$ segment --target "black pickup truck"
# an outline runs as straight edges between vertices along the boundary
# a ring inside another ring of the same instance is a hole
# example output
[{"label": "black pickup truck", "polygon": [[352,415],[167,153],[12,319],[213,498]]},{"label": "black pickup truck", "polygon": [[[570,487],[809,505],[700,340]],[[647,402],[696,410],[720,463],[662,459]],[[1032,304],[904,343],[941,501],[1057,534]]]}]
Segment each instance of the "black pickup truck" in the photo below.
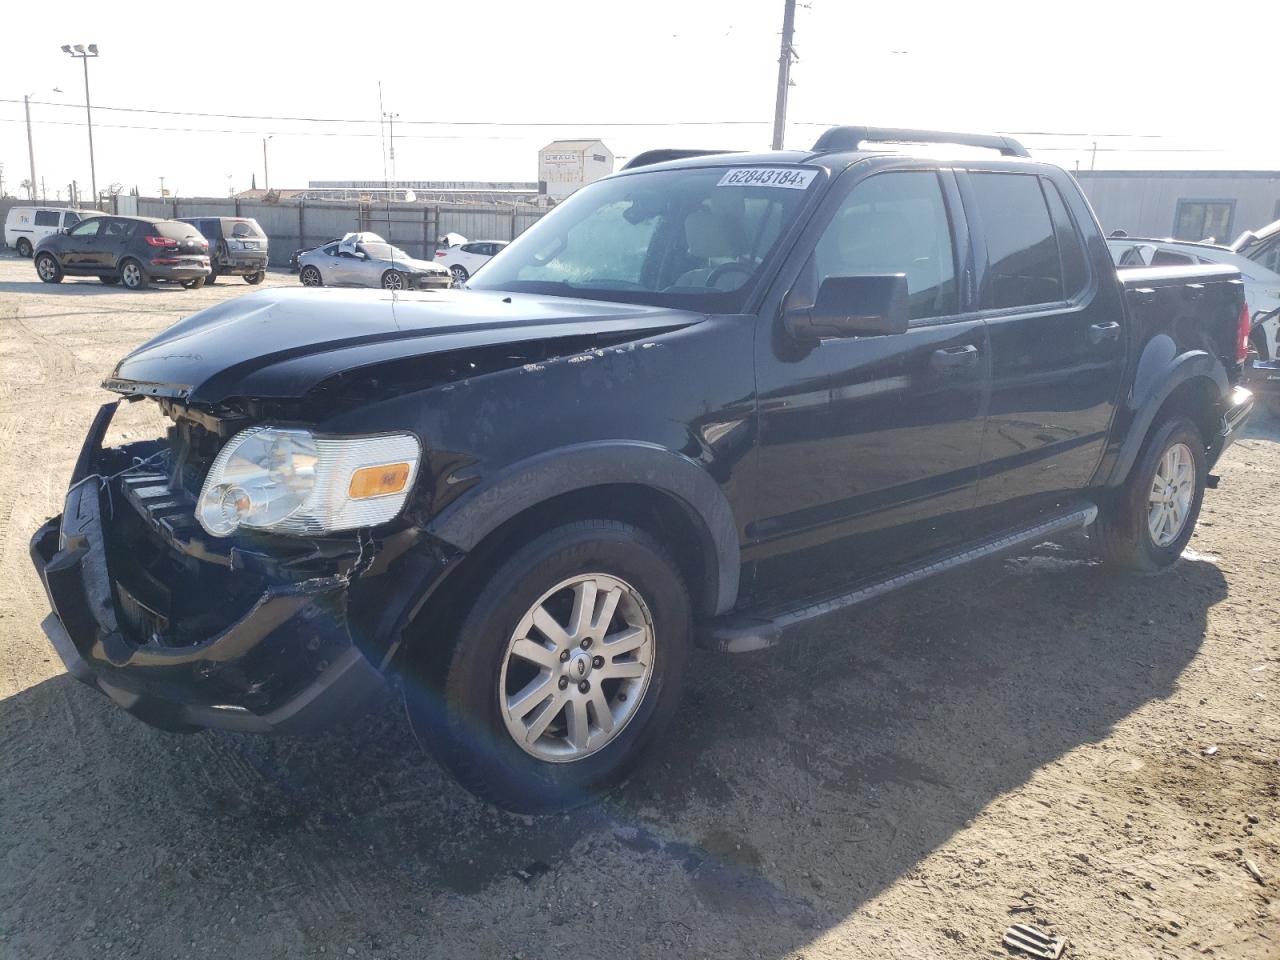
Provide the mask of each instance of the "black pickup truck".
[{"label": "black pickup truck", "polygon": [[[1190,537],[1213,466],[1251,411],[1253,399],[1239,384],[1249,324],[1237,271],[1216,266],[1137,269],[1118,278],[1097,223],[1073,178],[1006,138],[839,126],[806,151],[753,154],[654,150],[572,196],[505,249],[464,289],[423,292],[262,290],[187,317],[123,359],[103,386],[124,398],[103,406],[89,431],[61,514],[36,532],[30,550],[54,608],[44,627],[70,672],[148,723],[174,730],[300,731],[357,706],[395,675],[419,740],[468,788],[514,810],[543,811],[581,802],[619,781],[674,710],[691,643],[734,652],[769,647],[791,626],[1021,544],[1083,529],[1116,567],[1152,572],[1175,562]],[[156,441],[103,446],[112,411],[124,399],[156,405],[168,418]],[[965,158],[941,162],[886,143],[958,143]]]}]

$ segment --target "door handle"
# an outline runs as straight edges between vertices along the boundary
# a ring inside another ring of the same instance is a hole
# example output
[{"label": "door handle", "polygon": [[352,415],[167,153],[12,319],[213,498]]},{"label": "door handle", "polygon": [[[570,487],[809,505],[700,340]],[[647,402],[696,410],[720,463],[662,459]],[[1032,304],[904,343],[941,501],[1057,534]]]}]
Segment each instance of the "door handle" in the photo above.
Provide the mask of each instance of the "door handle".
[{"label": "door handle", "polygon": [[937,373],[951,373],[976,366],[979,356],[978,349],[974,344],[964,346],[943,348],[934,351],[931,358],[931,366]]},{"label": "door handle", "polygon": [[1092,344],[1097,345],[1109,340],[1119,340],[1121,328],[1120,323],[1113,321],[1092,324],[1089,329],[1089,337]]}]

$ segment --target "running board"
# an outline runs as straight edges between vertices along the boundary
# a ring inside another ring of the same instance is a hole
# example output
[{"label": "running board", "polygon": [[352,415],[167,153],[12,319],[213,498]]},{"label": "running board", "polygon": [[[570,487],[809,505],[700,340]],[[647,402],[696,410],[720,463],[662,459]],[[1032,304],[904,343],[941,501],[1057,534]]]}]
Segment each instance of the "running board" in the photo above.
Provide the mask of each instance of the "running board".
[{"label": "running board", "polygon": [[1089,526],[1097,517],[1097,506],[1091,503],[1076,503],[1061,513],[1030,526],[1009,531],[957,551],[937,555],[914,567],[902,568],[890,577],[877,581],[864,581],[854,589],[804,605],[736,614],[711,622],[699,638],[700,645],[720,652],[741,653],[767,648],[778,643],[788,628],[864,602],[894,590],[920,582],[930,577],[1056,534]]}]

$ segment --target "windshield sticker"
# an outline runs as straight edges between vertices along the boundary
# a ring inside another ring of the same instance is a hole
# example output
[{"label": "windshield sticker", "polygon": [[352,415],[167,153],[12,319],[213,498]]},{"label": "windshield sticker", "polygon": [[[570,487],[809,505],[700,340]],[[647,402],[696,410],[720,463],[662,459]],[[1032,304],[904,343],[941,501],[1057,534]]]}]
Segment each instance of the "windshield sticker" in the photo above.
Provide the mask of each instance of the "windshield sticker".
[{"label": "windshield sticker", "polygon": [[809,185],[816,175],[818,171],[793,168],[735,168],[726,172],[716,186],[764,186],[803,190]]}]

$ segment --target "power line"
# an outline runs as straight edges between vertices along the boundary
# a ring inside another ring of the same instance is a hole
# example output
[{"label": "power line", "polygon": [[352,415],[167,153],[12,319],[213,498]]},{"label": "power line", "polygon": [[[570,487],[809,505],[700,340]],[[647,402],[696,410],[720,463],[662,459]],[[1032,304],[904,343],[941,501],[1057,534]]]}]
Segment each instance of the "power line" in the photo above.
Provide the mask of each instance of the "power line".
[{"label": "power line", "polygon": [[[95,123],[95,129],[115,129],[160,132],[207,133],[261,136],[265,133],[275,136],[310,136],[344,138],[370,138],[380,136],[376,133],[307,131],[284,131],[191,127],[183,127]],[[399,139],[450,140],[520,140],[517,136],[505,135],[458,134],[400,134]],[[83,126],[78,121],[33,120],[32,125]],[[18,118],[0,118],[0,122],[24,122]]]},{"label": "power line", "polygon": [[[440,120],[399,120],[403,124],[430,126],[573,127],[658,127],[681,126],[767,126],[770,121],[744,120],[657,121],[621,121],[571,122],[553,121],[525,122],[469,120],[456,121]],[[220,119],[257,120],[291,122],[365,124],[379,123],[375,119],[293,116],[231,114],[130,107],[96,106],[95,110]],[[78,108],[78,104],[31,100],[31,104],[63,108]],[[0,103],[22,103],[19,99],[0,98]]]}]

